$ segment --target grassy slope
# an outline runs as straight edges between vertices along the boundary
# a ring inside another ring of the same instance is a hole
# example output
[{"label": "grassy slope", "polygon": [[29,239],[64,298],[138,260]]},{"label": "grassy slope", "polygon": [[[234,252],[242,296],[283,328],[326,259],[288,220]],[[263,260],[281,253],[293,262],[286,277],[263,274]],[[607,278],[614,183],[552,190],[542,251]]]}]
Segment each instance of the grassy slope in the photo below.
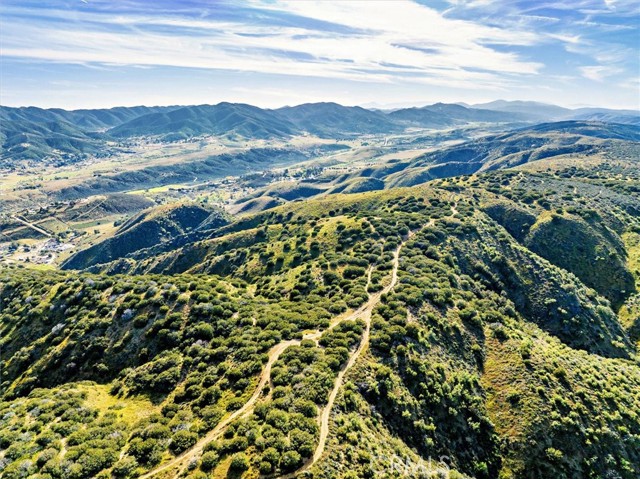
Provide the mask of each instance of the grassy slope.
[{"label": "grassy slope", "polygon": [[125,222],[117,231],[115,235],[101,242],[75,254],[66,261],[63,267],[71,269],[82,269],[94,264],[106,263],[125,256],[136,251],[156,245],[174,238],[199,227],[202,223],[213,215],[220,217],[214,224],[219,226],[226,222],[222,213],[200,205],[185,203],[159,207],[146,210]]},{"label": "grassy slope", "polygon": [[[210,233],[208,237],[148,259],[141,254],[126,267],[145,276],[112,276],[5,270],[1,292],[4,408],[35,397],[50,397],[60,388],[87,378],[110,386],[88,394],[93,405],[149,399],[158,414],[94,426],[122,435],[117,455],[100,458],[98,442],[89,442],[84,455],[98,461],[92,466],[60,453],[40,465],[36,458],[45,451],[43,430],[3,423],[15,446],[2,452],[13,470],[45,471],[53,477],[73,477],[56,471],[73,470],[77,477],[87,477],[87,470],[133,477],[186,448],[251,396],[267,352],[283,339],[300,338],[303,331],[326,328],[332,317],[363,304],[369,291],[379,290],[389,278],[391,253],[409,231],[416,231],[401,252],[398,284],[374,311],[369,350],[350,371],[331,418],[328,450],[312,471],[316,477],[370,477],[387,472],[396,455],[415,464],[443,456],[456,473],[476,477],[598,477],[613,473],[626,478],[636,477],[640,434],[640,375],[635,350],[605,298],[583,284],[578,276],[527,249],[520,219],[544,217],[551,207],[580,217],[580,210],[596,209],[595,228],[617,238],[622,235],[632,271],[637,257],[630,231],[638,225],[638,199],[602,185],[581,185],[577,173],[568,178],[556,173],[507,173],[440,181],[429,187],[327,197],[318,201],[290,204],[238,220]],[[290,348],[273,367],[270,386],[251,415],[235,420],[224,435],[205,448],[207,462],[188,474],[200,478],[211,462],[216,478],[247,457],[249,470],[231,472],[248,479],[262,471],[290,471],[309,455],[318,436],[315,415],[325,402],[334,377],[361,336],[356,329],[338,329],[319,343]],[[64,418],[61,410],[50,419],[70,425],[53,433],[64,443],[83,420],[82,415]],[[518,229],[486,209],[497,202],[517,207]],[[365,274],[373,266],[370,285]]]},{"label": "grassy slope", "polygon": [[[640,297],[638,292],[630,296],[619,312],[620,321],[623,326],[628,332],[631,339],[635,341],[637,346],[640,346]],[[634,275],[636,283],[636,291],[640,290],[640,235],[636,232],[628,232],[623,235],[623,239],[625,243],[628,254],[628,266]]]}]

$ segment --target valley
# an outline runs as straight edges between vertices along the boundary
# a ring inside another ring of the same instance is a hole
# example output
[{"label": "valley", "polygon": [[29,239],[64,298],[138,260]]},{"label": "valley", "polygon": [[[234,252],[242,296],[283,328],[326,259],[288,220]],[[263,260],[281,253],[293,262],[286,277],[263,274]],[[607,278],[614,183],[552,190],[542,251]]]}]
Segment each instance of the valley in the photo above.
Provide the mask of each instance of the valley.
[{"label": "valley", "polygon": [[[288,117],[314,132],[280,138],[252,133],[247,139],[230,130],[222,135],[195,135],[190,129],[182,139],[167,140],[158,135],[130,137],[109,155],[86,155],[83,159],[29,166],[29,154],[3,153],[7,166],[0,174],[0,258],[6,261],[26,262],[48,267],[60,264],[72,253],[110,237],[122,220],[152,204],[170,204],[185,198],[221,207],[233,214],[252,213],[287,202],[334,193],[352,193],[419,184],[436,178],[519,165],[533,154],[536,161],[547,156],[568,159],[582,152],[584,157],[600,157],[602,150],[626,158],[620,149],[631,148],[626,154],[630,159],[638,152],[624,142],[638,139],[634,116],[623,111],[620,117],[631,123],[607,133],[604,124],[579,122],[562,124],[568,129],[546,132],[525,131],[525,135],[495,134],[505,129],[522,130],[523,121],[537,117],[531,112],[504,113],[439,104],[426,108],[394,111],[388,114],[404,128],[381,120],[382,113],[330,104],[310,104],[299,107],[299,117],[288,111]],[[499,150],[486,153],[507,162],[503,166],[481,156],[490,137],[499,142],[514,141],[510,149],[519,153],[509,156]],[[345,120],[342,129],[326,130],[311,126],[309,118],[326,123],[327,109]],[[221,104],[207,110],[185,109],[194,118],[227,108],[235,107],[257,114],[246,105]],[[96,126],[93,117],[99,112],[83,111],[77,113],[85,124]],[[115,109],[113,115],[128,118],[141,112],[135,109]],[[106,206],[111,202],[118,204],[112,212],[91,209],[98,205]],[[482,145],[474,154],[479,156],[470,162],[468,145]],[[4,108],[7,119],[17,115],[20,110]],[[247,119],[237,116],[230,125],[244,124]],[[14,162],[21,158],[24,164],[16,170]]]},{"label": "valley", "polygon": [[[404,158],[409,159],[440,146],[487,134],[493,127],[488,124],[471,124],[465,128],[434,130],[415,129],[404,133],[364,134],[352,139],[329,139],[306,134],[283,139],[242,139],[207,135],[174,142],[161,141],[154,137],[138,138],[127,143],[125,152],[115,153],[107,157],[89,156],[81,161],[60,165],[24,167],[16,172],[12,167],[0,172],[0,256],[8,261],[28,262],[39,265],[55,265],[64,261],[70,252],[102,240],[115,232],[115,227],[130,215],[152,204],[169,204],[184,198],[223,207],[233,213],[257,211],[265,206],[279,204],[290,199],[301,199],[295,192],[303,181],[325,177],[330,180],[338,174],[355,174],[365,168]],[[262,195],[261,190],[271,186],[276,189],[293,189],[293,194]],[[305,194],[322,193],[330,188],[312,189]],[[363,184],[350,187],[354,191],[370,188]],[[111,215],[107,210],[110,203],[118,204]],[[16,215],[29,220],[31,226],[16,219]]]}]

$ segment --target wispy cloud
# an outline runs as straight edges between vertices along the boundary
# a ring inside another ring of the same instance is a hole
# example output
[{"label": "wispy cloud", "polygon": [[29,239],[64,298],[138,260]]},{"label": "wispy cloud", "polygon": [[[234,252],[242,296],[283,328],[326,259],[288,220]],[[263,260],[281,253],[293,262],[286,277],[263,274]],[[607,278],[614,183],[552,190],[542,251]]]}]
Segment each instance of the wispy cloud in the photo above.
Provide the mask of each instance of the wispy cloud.
[{"label": "wispy cloud", "polygon": [[[45,63],[50,71],[80,65],[93,69],[129,72],[127,79],[143,77],[130,71],[148,72],[146,82],[154,81],[153,72],[180,69],[209,74],[213,81],[229,81],[234,74],[240,81],[253,74],[288,80],[297,90],[290,97],[302,98],[311,85],[326,84],[354,85],[352,90],[403,91],[403,96],[436,90],[458,92],[458,96],[477,91],[493,92],[497,95],[534,95],[537,91],[566,88],[567,78],[589,84],[594,81],[622,84],[640,69],[637,55],[640,6],[636,0],[576,0],[532,2],[528,0],[394,0],[358,1],[234,0],[220,1],[188,0],[124,1],[100,0],[61,2],[54,7],[34,0],[4,0],[0,4],[0,54],[6,63]],[[270,97],[281,98],[286,89],[277,84],[264,86]],[[320,98],[330,94],[319,90],[309,97]],[[234,89],[239,94],[250,92]]]},{"label": "wispy cloud", "polygon": [[595,81],[600,82],[604,81],[606,78],[617,75],[622,72],[620,69],[599,65],[593,66],[584,66],[579,68],[585,78]]},{"label": "wispy cloud", "polygon": [[[74,10],[72,22],[68,20],[69,12],[61,10],[37,10],[17,6],[7,7],[2,55],[59,62],[152,65],[249,71],[379,82],[399,81],[426,84],[454,84],[493,88],[510,81],[509,76],[537,74],[542,65],[513,53],[498,50],[491,45],[531,45],[541,41],[537,34],[522,30],[504,29],[463,20],[448,19],[436,10],[409,1],[371,2],[364,8],[361,2],[255,2],[242,8],[244,17],[238,16],[236,4],[219,5],[219,10],[208,15],[194,7],[187,15],[178,16],[168,12],[152,15],[113,13],[100,10]],[[23,20],[37,15],[36,22]]]}]

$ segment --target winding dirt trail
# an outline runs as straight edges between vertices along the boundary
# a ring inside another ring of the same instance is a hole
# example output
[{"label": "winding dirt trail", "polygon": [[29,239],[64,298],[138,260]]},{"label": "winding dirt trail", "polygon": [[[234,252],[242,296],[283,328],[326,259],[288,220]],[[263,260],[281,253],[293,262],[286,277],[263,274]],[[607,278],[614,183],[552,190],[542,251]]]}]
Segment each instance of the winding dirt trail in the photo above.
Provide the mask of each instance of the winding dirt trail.
[{"label": "winding dirt trail", "polygon": [[[324,453],[329,431],[329,421],[331,412],[338,394],[343,384],[345,375],[354,365],[368,345],[370,336],[372,313],[384,294],[388,293],[397,285],[400,253],[403,247],[414,234],[434,224],[436,220],[432,219],[418,230],[409,232],[408,236],[401,243],[394,252],[391,279],[388,285],[378,292],[370,295],[368,301],[357,310],[336,316],[325,330],[310,332],[304,335],[302,340],[309,339],[317,342],[322,335],[344,321],[352,321],[359,318],[364,320],[366,325],[362,338],[358,346],[345,365],[341,368],[327,402],[319,415],[320,429],[319,441],[312,457],[308,459],[304,465],[296,471],[285,475],[273,476],[261,476],[276,479],[292,479],[309,469],[318,462]],[[265,387],[269,381],[272,367],[281,355],[288,347],[301,344],[301,340],[287,340],[276,345],[269,351],[267,364],[259,376],[259,381],[253,394],[241,408],[223,420],[213,429],[200,439],[193,447],[166,463],[153,470],[141,475],[139,479],[148,479],[162,473],[175,469],[172,477],[177,477],[187,466],[191,459],[199,457],[207,443],[219,437],[233,421],[252,412]],[[370,283],[373,267],[368,270],[367,287]],[[456,206],[452,206],[452,217],[457,213]]]},{"label": "winding dirt trail", "polygon": [[230,424],[236,419],[250,413],[270,378],[271,369],[273,365],[278,359],[281,354],[290,346],[299,345],[301,340],[288,340],[278,344],[271,349],[268,355],[268,362],[260,375],[258,384],[253,394],[247,402],[239,409],[220,422],[217,426],[200,439],[194,446],[176,457],[170,461],[145,474],[141,475],[139,479],[146,479],[167,471],[175,467],[178,470],[173,477],[176,477],[188,464],[189,460],[201,454],[205,445],[220,436]]},{"label": "winding dirt trail", "polygon": [[392,274],[390,283],[380,291],[371,295],[367,303],[352,315],[364,320],[366,324],[365,330],[359,345],[339,373],[334,386],[331,392],[327,403],[323,409],[320,416],[320,435],[318,444],[312,457],[300,468],[296,471],[288,474],[275,476],[278,479],[292,479],[311,468],[322,456],[324,452],[329,432],[329,423],[330,415],[339,391],[343,384],[345,375],[353,366],[367,347],[369,342],[370,334],[372,313],[374,308],[378,305],[382,296],[392,290],[397,283],[398,278],[399,258],[401,250],[406,242],[412,235],[410,232],[409,237],[400,244],[394,253]]},{"label": "winding dirt trail", "polygon": [[[310,468],[321,459],[324,452],[329,432],[329,421],[331,412],[339,391],[343,384],[345,375],[353,366],[368,345],[370,336],[371,320],[373,310],[384,294],[388,293],[394,288],[398,281],[399,260],[401,251],[406,242],[417,233],[435,224],[435,220],[431,219],[417,230],[409,232],[407,237],[394,252],[392,274],[390,283],[379,292],[371,295],[367,303],[352,315],[365,320],[366,326],[362,339],[358,347],[338,375],[335,385],[330,394],[327,404],[323,409],[320,418],[320,438],[313,456],[298,470],[288,474],[276,476],[271,476],[275,479],[293,479]],[[451,208],[450,218],[458,214],[456,202]],[[369,284],[371,276],[371,268],[368,277]]]},{"label": "winding dirt trail", "polygon": [[[164,464],[142,475],[138,479],[148,479],[175,468],[176,470],[172,477],[177,477],[186,467],[192,458],[199,456],[203,451],[205,445],[223,434],[227,427],[235,420],[251,413],[262,392],[269,381],[272,367],[286,349],[291,346],[300,345],[301,340],[289,340],[277,344],[268,352],[268,362],[259,377],[259,381],[253,394],[241,408],[223,420],[213,429],[204,436],[191,448]],[[352,321],[362,317],[368,309],[370,318],[370,301],[357,310],[336,316],[326,330],[309,332],[303,336],[303,340],[307,339],[317,342],[324,333],[331,330],[344,321]],[[367,286],[371,279],[372,268],[369,268]],[[367,335],[369,329],[367,324]]]}]

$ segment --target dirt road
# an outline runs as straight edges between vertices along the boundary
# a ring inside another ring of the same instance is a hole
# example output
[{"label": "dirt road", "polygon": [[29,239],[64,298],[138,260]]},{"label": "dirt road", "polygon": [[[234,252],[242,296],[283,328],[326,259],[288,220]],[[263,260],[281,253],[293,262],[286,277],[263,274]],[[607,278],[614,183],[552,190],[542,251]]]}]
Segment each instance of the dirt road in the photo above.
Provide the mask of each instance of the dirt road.
[{"label": "dirt road", "polygon": [[368,346],[370,335],[371,321],[373,309],[378,305],[382,296],[390,291],[395,287],[398,278],[399,258],[401,249],[405,242],[402,242],[394,253],[391,282],[379,292],[372,295],[364,306],[354,314],[358,313],[357,317],[364,320],[366,325],[362,338],[358,347],[343,367],[339,373],[326,405],[323,409],[320,416],[320,432],[319,441],[313,455],[301,468],[294,472],[285,475],[277,476],[280,479],[293,479],[298,475],[311,468],[322,456],[324,452],[329,432],[329,423],[330,415],[339,391],[343,384],[345,375],[354,365],[362,353]]},{"label": "dirt road", "polygon": [[147,473],[141,476],[140,479],[147,479],[174,468],[178,469],[172,477],[176,477],[188,464],[192,458],[197,457],[202,453],[204,446],[221,435],[224,431],[234,420],[251,412],[269,379],[272,366],[277,361],[279,357],[289,346],[299,345],[301,340],[288,340],[278,344],[271,349],[268,355],[268,362],[260,375],[258,384],[253,394],[247,402],[239,409],[220,422],[215,428],[210,431],[203,437],[190,449],[184,452],[170,461]]},{"label": "dirt road", "polygon": [[[397,285],[400,254],[403,246],[416,232],[432,225],[436,222],[432,219],[420,229],[410,233],[394,252],[391,280],[382,290],[369,296],[368,301],[356,311],[336,316],[326,330],[307,333],[302,339],[310,339],[317,342],[322,335],[344,321],[363,319],[366,325],[361,341],[346,363],[339,372],[327,403],[319,415],[320,429],[319,441],[312,457],[297,471],[284,475],[270,477],[280,479],[292,479],[303,472],[309,469],[320,460],[324,452],[329,432],[329,421],[331,412],[338,394],[343,384],[345,375],[353,366],[368,346],[370,335],[372,312],[379,303],[383,295],[391,291]],[[301,340],[288,340],[278,344],[271,349],[268,355],[268,362],[259,377],[259,381],[253,394],[243,406],[225,419],[196,443],[193,447],[170,461],[141,476],[140,479],[148,479],[162,473],[175,469],[170,477],[176,477],[184,470],[191,460],[200,456],[206,444],[222,435],[228,426],[236,419],[251,413],[265,386],[269,381],[272,366],[288,347],[300,344]],[[371,281],[372,268],[369,268],[367,286]],[[451,217],[458,213],[454,204]]]}]

